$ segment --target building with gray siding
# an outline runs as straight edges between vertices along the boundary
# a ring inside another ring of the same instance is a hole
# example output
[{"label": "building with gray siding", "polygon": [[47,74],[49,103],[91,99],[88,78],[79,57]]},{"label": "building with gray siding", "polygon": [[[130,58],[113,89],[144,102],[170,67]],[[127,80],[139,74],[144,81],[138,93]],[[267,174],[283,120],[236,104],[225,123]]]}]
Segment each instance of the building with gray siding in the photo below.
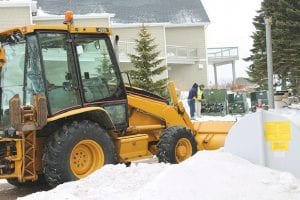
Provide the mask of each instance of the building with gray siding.
[{"label": "building with gray siding", "polygon": [[[162,64],[167,66],[167,70],[159,77],[155,77],[158,79],[167,77],[175,82],[178,89],[183,90],[188,90],[194,82],[207,85],[207,57],[205,29],[209,23],[209,19],[205,10],[200,0],[188,0],[184,1],[180,0],[116,0],[112,1],[106,0],[73,0],[69,1],[53,0],[38,0],[36,4],[30,1],[21,3],[2,1],[0,0],[0,30],[11,26],[21,26],[33,23],[36,24],[61,24],[63,21],[63,15],[66,10],[72,10],[75,15],[74,24],[81,26],[112,26],[114,35],[119,35],[120,39],[120,47],[119,45],[121,71],[125,71],[132,68],[130,61],[127,55],[134,53],[134,41],[143,23],[154,38],[160,52],[159,57],[165,60]],[[42,9],[45,14],[34,16],[36,8]],[[13,17],[9,14],[14,13]]]}]

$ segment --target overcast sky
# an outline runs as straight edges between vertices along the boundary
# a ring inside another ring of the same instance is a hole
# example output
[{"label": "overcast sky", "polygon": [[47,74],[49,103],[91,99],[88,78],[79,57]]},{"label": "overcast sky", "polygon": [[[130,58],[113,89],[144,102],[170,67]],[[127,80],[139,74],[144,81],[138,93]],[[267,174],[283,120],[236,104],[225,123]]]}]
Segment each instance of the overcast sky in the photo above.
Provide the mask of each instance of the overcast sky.
[{"label": "overcast sky", "polygon": [[[263,0],[201,0],[206,10],[211,22],[208,26],[206,31],[207,41],[207,48],[216,47],[237,46],[239,49],[239,55],[240,59],[236,63],[236,77],[247,77],[246,70],[250,63],[244,61],[241,59],[250,56],[250,50],[252,47],[252,40],[250,37],[255,30],[253,24],[252,24],[254,16],[257,15],[256,11],[260,9],[260,5]],[[231,65],[227,65],[218,67],[218,80],[220,84],[232,81],[232,76]],[[213,67],[209,65],[209,70],[208,74],[209,78],[209,84],[214,84],[213,71]]]}]

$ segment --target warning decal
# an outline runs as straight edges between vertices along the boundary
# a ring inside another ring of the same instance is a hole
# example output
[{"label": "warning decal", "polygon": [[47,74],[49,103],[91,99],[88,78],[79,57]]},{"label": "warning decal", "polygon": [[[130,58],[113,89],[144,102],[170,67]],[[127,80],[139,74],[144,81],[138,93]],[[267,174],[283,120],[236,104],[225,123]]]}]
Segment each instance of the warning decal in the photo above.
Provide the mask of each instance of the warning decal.
[{"label": "warning decal", "polygon": [[288,151],[289,147],[289,142],[291,139],[291,125],[289,121],[273,121],[271,122],[265,122],[264,124],[265,132],[265,136],[266,140],[270,142],[270,146],[272,151]]}]

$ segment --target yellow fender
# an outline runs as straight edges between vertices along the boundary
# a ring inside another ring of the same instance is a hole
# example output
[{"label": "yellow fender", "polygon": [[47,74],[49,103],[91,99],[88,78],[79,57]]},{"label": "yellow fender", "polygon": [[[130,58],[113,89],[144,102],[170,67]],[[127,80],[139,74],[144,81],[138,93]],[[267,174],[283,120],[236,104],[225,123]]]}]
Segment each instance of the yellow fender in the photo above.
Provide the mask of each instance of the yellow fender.
[{"label": "yellow fender", "polygon": [[[82,114],[87,114],[87,113],[91,114],[91,115],[95,121],[99,121],[99,123],[108,129],[115,129],[115,127],[112,120],[110,116],[104,108],[100,107],[84,107],[86,108],[81,108],[69,111],[49,118],[47,120],[48,123],[56,121],[63,118],[81,115]],[[101,118],[101,122],[100,120]]]}]

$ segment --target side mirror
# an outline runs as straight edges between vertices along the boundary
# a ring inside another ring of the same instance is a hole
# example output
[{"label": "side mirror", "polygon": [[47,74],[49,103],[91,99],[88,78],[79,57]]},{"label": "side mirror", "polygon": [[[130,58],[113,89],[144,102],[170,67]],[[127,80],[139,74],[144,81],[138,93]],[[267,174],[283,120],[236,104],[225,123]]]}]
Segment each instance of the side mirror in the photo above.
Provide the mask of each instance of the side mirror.
[{"label": "side mirror", "polygon": [[6,62],[6,58],[5,51],[3,47],[0,47],[0,67],[4,66],[4,65]]}]

